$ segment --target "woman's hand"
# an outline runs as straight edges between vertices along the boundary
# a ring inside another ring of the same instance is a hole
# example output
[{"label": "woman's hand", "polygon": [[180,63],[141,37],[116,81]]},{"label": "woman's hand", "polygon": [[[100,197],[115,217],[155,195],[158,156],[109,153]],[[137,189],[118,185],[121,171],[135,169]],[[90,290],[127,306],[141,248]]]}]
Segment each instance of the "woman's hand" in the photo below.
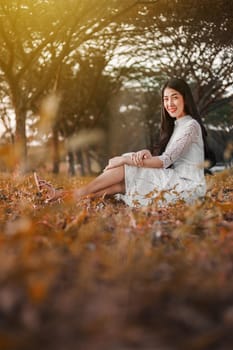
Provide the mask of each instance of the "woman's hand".
[{"label": "woman's hand", "polygon": [[111,158],[108,163],[108,164],[104,169],[104,171],[114,168],[121,166],[125,164],[126,164],[126,157],[122,156],[118,156]]},{"label": "woman's hand", "polygon": [[138,167],[142,167],[144,164],[143,165],[143,160],[148,159],[152,157],[151,152],[148,150],[142,150],[131,154],[131,159],[134,165]]}]

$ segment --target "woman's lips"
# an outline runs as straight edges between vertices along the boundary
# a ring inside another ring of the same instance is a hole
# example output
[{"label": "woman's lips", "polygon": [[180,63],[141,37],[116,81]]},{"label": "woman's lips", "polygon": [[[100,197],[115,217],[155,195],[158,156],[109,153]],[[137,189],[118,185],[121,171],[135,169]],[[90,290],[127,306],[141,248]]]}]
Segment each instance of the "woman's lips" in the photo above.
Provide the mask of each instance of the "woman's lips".
[{"label": "woman's lips", "polygon": [[169,112],[172,113],[176,112],[176,108],[172,108],[174,109],[168,109]]}]

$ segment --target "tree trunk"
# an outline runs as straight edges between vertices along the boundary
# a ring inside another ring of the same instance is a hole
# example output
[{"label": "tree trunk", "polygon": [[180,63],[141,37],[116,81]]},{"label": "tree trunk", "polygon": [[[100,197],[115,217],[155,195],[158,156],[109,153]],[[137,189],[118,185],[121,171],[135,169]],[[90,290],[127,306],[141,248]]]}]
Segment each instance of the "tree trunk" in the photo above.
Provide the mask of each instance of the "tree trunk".
[{"label": "tree trunk", "polygon": [[74,155],[73,151],[68,151],[68,165],[69,163],[68,170],[68,174],[71,176],[75,176],[75,164],[74,164],[75,162]]},{"label": "tree trunk", "polygon": [[89,176],[91,173],[91,162],[90,155],[87,149],[83,151],[85,156],[86,171],[88,174]]},{"label": "tree trunk", "polygon": [[59,140],[59,136],[57,128],[53,128],[53,138],[52,142],[53,148],[53,172],[54,174],[58,174],[59,173],[60,165],[60,157]]},{"label": "tree trunk", "polygon": [[80,175],[83,176],[85,175],[84,162],[82,150],[77,150],[76,152],[77,162],[80,169]]},{"label": "tree trunk", "polygon": [[26,171],[27,161],[27,148],[26,127],[26,110],[23,108],[19,106],[15,106],[16,121],[15,142],[16,167],[20,172],[24,172]]}]

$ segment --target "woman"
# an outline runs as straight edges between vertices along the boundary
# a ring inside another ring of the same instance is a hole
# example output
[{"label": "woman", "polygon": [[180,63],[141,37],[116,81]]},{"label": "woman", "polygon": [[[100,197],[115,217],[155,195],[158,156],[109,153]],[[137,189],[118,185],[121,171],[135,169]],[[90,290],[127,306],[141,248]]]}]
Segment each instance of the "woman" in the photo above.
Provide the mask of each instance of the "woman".
[{"label": "woman", "polygon": [[[173,202],[179,199],[183,199],[187,202],[191,202],[197,198],[205,195],[206,190],[206,186],[204,174],[204,149],[207,144],[206,139],[206,131],[199,116],[190,88],[183,79],[170,79],[164,86],[162,90],[162,97],[161,120],[160,140],[157,150],[157,155],[152,155],[149,150],[143,150],[133,153],[127,153],[109,160],[108,164],[102,174],[85,186],[74,191],[73,195],[77,199],[90,195],[95,196],[118,194],[118,198],[122,199],[128,206],[142,206],[150,204],[153,200],[158,200],[160,204]],[[48,200],[51,201],[60,198],[68,192],[58,192],[51,186]],[[50,186],[47,182],[39,179],[35,176],[36,181],[40,190]]]}]

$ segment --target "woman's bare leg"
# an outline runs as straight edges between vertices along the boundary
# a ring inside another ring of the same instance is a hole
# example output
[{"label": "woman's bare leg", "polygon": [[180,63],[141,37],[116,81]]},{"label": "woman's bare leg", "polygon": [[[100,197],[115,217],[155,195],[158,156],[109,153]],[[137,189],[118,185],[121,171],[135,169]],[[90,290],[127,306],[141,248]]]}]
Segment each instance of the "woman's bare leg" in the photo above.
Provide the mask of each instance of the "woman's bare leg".
[{"label": "woman's bare leg", "polygon": [[101,197],[102,196],[109,195],[113,195],[119,193],[124,194],[125,192],[125,185],[123,181],[122,183],[113,185],[103,190],[98,191],[91,194],[90,195],[91,198]]},{"label": "woman's bare leg", "polygon": [[77,198],[88,195],[93,194],[98,196],[99,195],[103,195],[104,193],[109,194],[113,194],[118,193],[124,191],[124,176],[125,178],[124,170],[124,166],[120,166],[112,169],[110,169],[104,172],[93,180],[88,184],[75,191],[75,197]]},{"label": "woman's bare leg", "polygon": [[48,195],[47,202],[50,202],[58,200],[62,198],[71,198],[76,199],[90,195],[94,197],[105,195],[109,195],[119,193],[124,193],[125,189],[124,178],[125,177],[124,170],[124,166],[121,166],[107,170],[86,185],[76,190],[71,191],[61,190],[56,190],[52,185],[45,181],[41,179],[35,174],[34,175],[37,187],[39,191],[46,190]]}]

